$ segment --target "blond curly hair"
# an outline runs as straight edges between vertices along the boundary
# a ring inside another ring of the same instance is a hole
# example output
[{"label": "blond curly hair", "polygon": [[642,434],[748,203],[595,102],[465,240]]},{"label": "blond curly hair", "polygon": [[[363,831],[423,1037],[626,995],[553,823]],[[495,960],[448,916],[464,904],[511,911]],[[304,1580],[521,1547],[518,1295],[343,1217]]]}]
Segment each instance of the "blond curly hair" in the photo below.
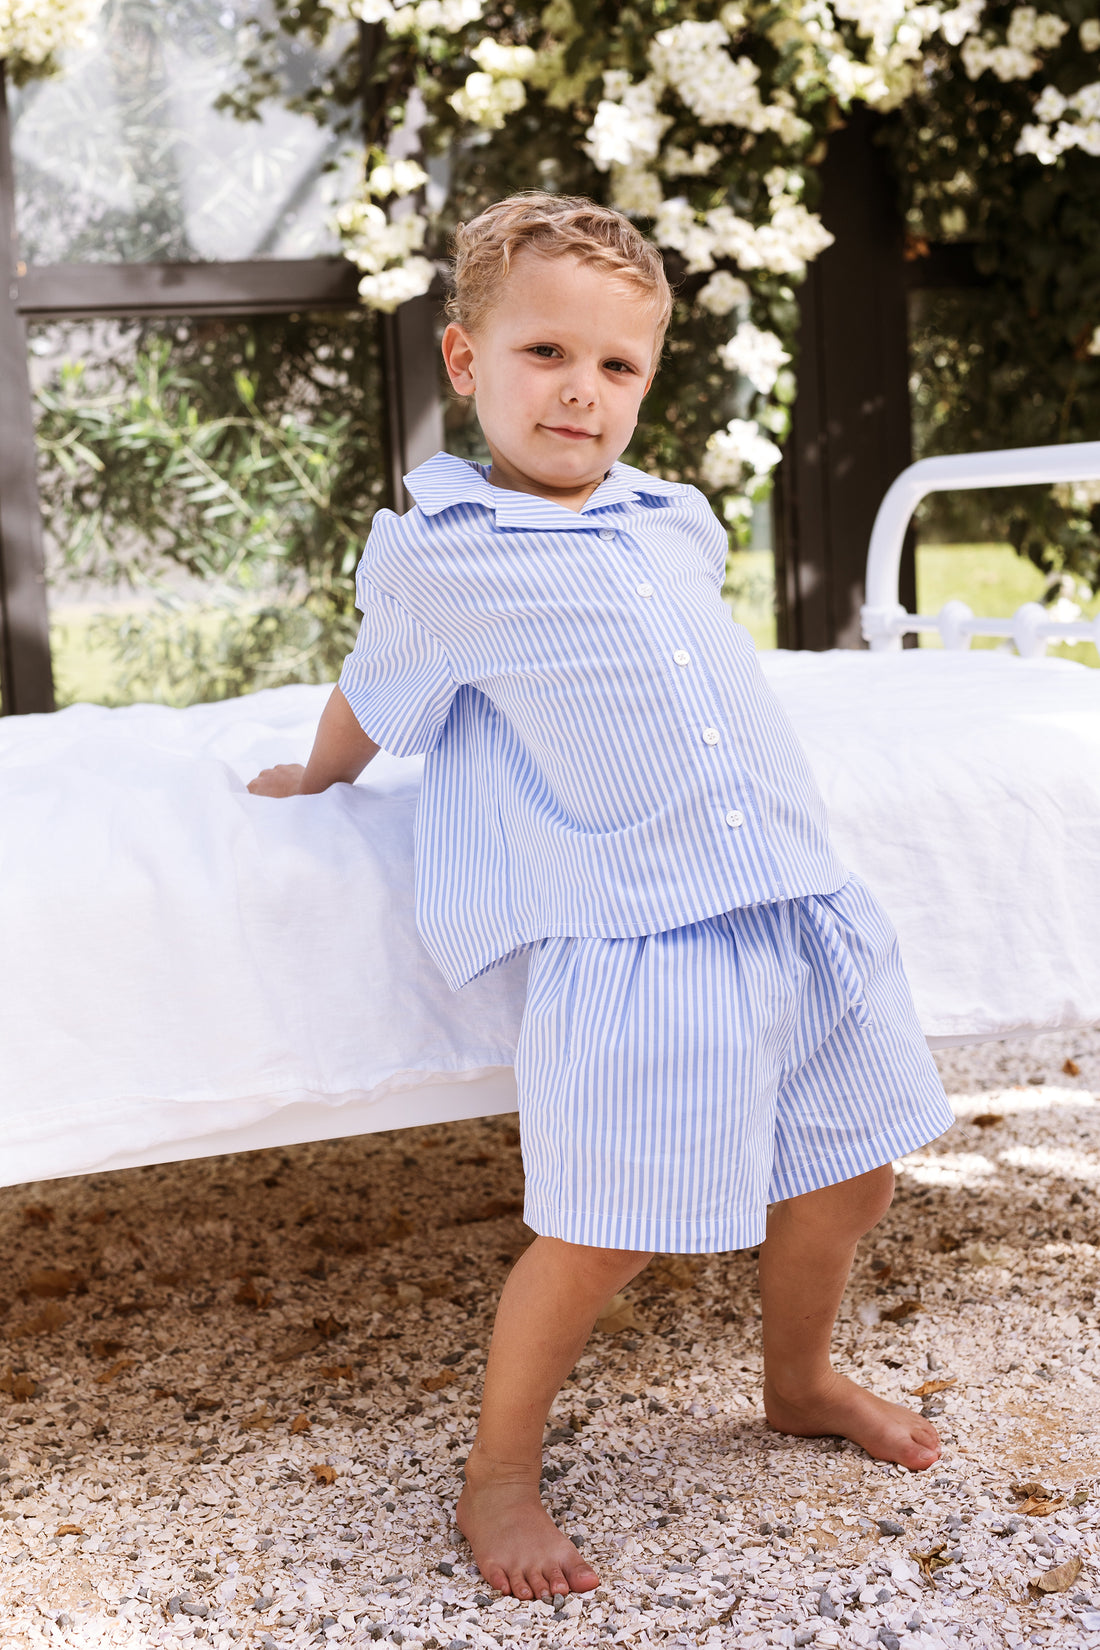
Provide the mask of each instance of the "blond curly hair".
[{"label": "blond curly hair", "polygon": [[623,215],[583,197],[532,191],[513,195],[492,204],[470,222],[459,225],[453,238],[453,291],[447,302],[447,317],[475,333],[494,307],[513,258],[524,250],[547,258],[569,257],[632,283],[653,301],[656,333],[655,355],[659,353],[671,314],[673,297],[659,250]]}]

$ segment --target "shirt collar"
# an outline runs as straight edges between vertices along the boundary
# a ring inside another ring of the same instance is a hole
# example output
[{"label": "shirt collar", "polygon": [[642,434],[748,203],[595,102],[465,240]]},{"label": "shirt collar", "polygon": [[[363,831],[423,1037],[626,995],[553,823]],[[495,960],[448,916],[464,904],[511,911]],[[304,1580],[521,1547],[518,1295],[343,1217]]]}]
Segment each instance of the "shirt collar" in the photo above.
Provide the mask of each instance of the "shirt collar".
[{"label": "shirt collar", "polygon": [[487,480],[487,467],[441,452],[404,477],[405,486],[423,513],[430,516],[462,503],[475,503],[493,512],[498,526],[563,530],[587,526],[586,517],[604,508],[636,502],[642,496],[664,503],[684,490],[681,485],[648,475],[618,461],[578,512],[549,500],[496,487]]}]

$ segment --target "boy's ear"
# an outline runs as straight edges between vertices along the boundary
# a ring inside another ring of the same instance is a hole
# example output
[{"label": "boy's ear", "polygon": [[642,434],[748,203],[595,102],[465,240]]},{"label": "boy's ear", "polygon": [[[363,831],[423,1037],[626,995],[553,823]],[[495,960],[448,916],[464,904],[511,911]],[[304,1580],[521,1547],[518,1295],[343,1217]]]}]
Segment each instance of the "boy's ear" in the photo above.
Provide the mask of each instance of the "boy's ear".
[{"label": "boy's ear", "polygon": [[446,369],[452,386],[456,393],[463,396],[472,396],[475,392],[474,349],[473,341],[463,327],[455,322],[450,322],[444,332],[441,346]]}]

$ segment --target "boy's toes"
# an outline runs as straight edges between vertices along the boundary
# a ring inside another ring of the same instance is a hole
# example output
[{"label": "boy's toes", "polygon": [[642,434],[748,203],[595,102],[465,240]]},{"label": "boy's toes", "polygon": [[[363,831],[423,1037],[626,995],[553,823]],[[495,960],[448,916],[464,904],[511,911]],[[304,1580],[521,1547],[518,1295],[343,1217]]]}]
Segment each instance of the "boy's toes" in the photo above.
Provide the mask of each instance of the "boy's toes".
[{"label": "boy's toes", "polygon": [[570,1591],[570,1585],[560,1567],[556,1565],[547,1566],[545,1573],[546,1583],[551,1603],[554,1597],[567,1595]]},{"label": "boy's toes", "polygon": [[566,1567],[569,1590],[576,1592],[584,1592],[592,1590],[599,1585],[599,1576],[583,1559],[574,1564]]}]

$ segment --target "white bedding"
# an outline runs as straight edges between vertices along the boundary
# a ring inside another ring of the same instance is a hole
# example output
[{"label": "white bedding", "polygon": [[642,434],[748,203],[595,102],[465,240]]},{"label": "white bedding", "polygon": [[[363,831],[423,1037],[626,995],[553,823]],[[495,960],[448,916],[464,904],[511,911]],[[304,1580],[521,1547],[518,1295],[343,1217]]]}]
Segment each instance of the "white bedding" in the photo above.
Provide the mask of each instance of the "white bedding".
[{"label": "white bedding", "polygon": [[[193,709],[75,707],[51,716],[0,720],[0,1185],[142,1160],[149,1161],[497,1109],[511,1103],[508,1070],[523,1004],[525,959],[513,959],[453,996],[418,943],[412,920],[412,822],[421,763],[379,756],[356,787],[284,802],[249,797],[243,783],[265,764],[304,759],[327,688],[292,687]],[[880,896],[898,925],[924,1031],[934,1041],[969,1040],[1100,1021],[1100,672],[1063,662],[928,652],[765,654],[761,662],[804,742],[828,803],[839,852]]]}]

